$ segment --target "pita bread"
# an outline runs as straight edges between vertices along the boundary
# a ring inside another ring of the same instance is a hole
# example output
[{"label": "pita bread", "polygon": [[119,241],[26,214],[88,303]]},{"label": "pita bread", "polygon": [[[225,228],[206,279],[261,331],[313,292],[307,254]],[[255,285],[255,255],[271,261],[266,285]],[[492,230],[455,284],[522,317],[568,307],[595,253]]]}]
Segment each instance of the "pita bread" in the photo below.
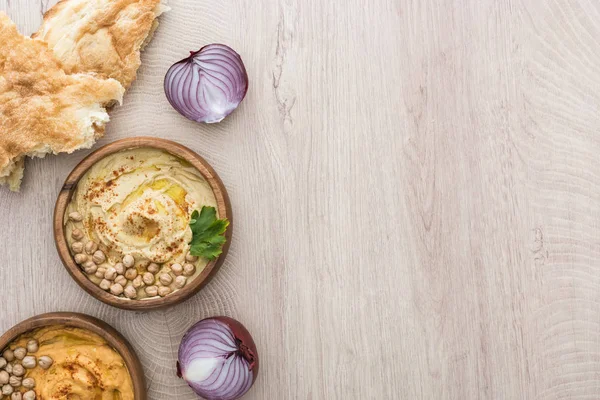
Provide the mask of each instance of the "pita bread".
[{"label": "pita bread", "polygon": [[11,190],[18,191],[23,174],[24,156],[43,157],[48,153],[72,152],[78,149],[91,147],[97,138],[104,134],[104,126],[109,119],[105,106],[122,100],[124,89],[120,83],[113,79],[101,79],[89,74],[66,75],[44,41],[35,41],[20,34],[15,25],[6,14],[0,12],[0,184],[9,184]]},{"label": "pita bread", "polygon": [[137,71],[141,64],[140,53],[151,38],[158,25],[157,17],[169,9],[159,0],[62,0],[47,12],[42,25],[33,38],[45,40],[62,63],[66,73],[76,73],[93,72],[108,78],[117,79],[127,90],[136,78]]}]

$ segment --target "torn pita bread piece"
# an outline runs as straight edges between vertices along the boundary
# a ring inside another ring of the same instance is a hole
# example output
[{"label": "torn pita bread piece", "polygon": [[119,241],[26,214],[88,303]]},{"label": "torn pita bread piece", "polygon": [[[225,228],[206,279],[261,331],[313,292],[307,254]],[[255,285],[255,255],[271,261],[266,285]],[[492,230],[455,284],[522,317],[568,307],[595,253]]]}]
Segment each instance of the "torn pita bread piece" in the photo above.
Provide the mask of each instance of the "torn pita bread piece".
[{"label": "torn pita bread piece", "polygon": [[75,73],[94,72],[108,78],[117,79],[127,90],[136,78],[137,71],[141,64],[140,53],[149,42],[158,26],[158,16],[170,9],[159,0],[62,0],[45,14],[43,24],[33,37],[46,41],[62,64],[67,73]]},{"label": "torn pita bread piece", "polygon": [[25,156],[42,157],[49,153],[70,153],[78,149],[91,147],[104,132],[104,125],[110,120],[105,107],[122,101],[124,89],[118,81],[113,79],[102,79],[89,74],[67,75],[44,42],[33,40],[20,34],[15,25],[6,14],[0,12],[0,184],[8,184],[13,191],[18,191],[23,176],[24,160]]}]

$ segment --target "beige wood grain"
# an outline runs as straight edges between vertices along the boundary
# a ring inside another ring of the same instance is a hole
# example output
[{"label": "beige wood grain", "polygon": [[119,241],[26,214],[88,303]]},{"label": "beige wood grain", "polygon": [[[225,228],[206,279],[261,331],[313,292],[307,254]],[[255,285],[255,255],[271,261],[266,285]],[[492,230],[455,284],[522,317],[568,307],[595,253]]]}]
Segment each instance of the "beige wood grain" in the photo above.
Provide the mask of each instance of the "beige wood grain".
[{"label": "beige wood grain", "polygon": [[[600,1],[584,0],[170,0],[171,8],[144,56],[139,79],[114,114],[103,143],[139,134],[173,139],[199,152],[214,166],[228,188],[237,224],[229,256],[216,278],[196,298],[165,312],[132,313],[116,310],[94,300],[72,282],[55,252],[52,236],[52,207],[65,176],[87,152],[29,162],[21,195],[0,191],[0,234],[5,248],[0,254],[0,330],[41,312],[64,310],[88,313],[114,325],[133,343],[145,366],[151,399],[192,399],[191,391],[173,375],[178,341],[194,320],[221,313],[241,319],[253,333],[262,356],[260,378],[247,399],[600,399],[600,30]],[[252,81],[248,97],[238,111],[219,125],[205,126],[186,121],[170,108],[162,92],[162,78],[170,64],[211,41],[227,43],[242,54]],[[0,0],[0,4],[27,34],[34,31],[53,0]]]}]

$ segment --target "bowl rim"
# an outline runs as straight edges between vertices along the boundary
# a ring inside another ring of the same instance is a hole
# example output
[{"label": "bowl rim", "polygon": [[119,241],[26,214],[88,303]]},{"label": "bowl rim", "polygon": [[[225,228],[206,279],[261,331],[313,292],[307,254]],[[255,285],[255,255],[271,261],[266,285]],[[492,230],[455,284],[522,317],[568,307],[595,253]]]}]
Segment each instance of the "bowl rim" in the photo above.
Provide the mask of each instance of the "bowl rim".
[{"label": "bowl rim", "polygon": [[71,312],[52,312],[38,315],[22,321],[11,328],[0,337],[0,351],[4,349],[20,336],[36,329],[55,325],[78,328],[87,330],[97,334],[107,341],[109,345],[121,355],[127,367],[132,380],[135,400],[147,400],[147,393],[144,369],[135,351],[127,339],[113,327],[107,323],[99,319],[86,314]]},{"label": "bowl rim", "polygon": [[[230,201],[226,188],[217,173],[207,161],[191,149],[178,143],[165,139],[150,137],[136,137],[117,140],[98,149],[83,159],[72,171],[65,180],[56,201],[53,219],[54,237],[57,250],[63,264],[73,279],[90,295],[106,304],[125,310],[140,311],[159,309],[177,305],[187,300],[199,292],[214,276],[225,260],[232,240],[233,226],[233,218]],[[209,184],[216,198],[218,211],[221,218],[229,219],[229,225],[225,233],[226,240],[222,253],[217,259],[210,261],[201,273],[189,284],[173,293],[161,298],[154,298],[147,300],[132,300],[115,296],[103,290],[91,281],[81,270],[72,257],[67,243],[64,226],[64,217],[68,205],[80,179],[94,164],[107,156],[125,150],[145,147],[154,148],[166,151],[187,161],[199,171]]]}]

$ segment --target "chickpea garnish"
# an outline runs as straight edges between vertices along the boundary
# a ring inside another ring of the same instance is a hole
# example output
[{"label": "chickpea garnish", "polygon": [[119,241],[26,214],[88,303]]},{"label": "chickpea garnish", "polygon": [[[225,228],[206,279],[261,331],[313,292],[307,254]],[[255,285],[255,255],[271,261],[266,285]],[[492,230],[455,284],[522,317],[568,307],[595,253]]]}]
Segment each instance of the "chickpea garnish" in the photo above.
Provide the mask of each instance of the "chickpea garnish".
[{"label": "chickpea garnish", "polygon": [[183,270],[183,275],[187,277],[193,276],[196,272],[196,268],[195,265],[188,263],[184,265]]},{"label": "chickpea garnish", "polygon": [[130,255],[125,255],[127,256],[124,256],[122,261],[125,268],[130,268],[134,266],[135,261],[134,257]]},{"label": "chickpea garnish", "polygon": [[118,283],[115,283],[110,287],[110,291],[112,295],[118,296],[122,294],[124,290],[122,285]]},{"label": "chickpea garnish", "polygon": [[101,264],[105,262],[106,261],[106,257],[104,253],[100,250],[97,250],[93,255],[92,260],[97,264]]},{"label": "chickpea garnish", "polygon": [[173,278],[168,274],[164,273],[160,275],[159,280],[162,284],[166,286],[170,285],[173,281]]},{"label": "chickpea garnish", "polygon": [[28,341],[26,345],[27,351],[30,353],[35,353],[37,352],[39,348],[39,344],[37,340],[33,339],[32,339]]},{"label": "chickpea garnish", "polygon": [[149,286],[145,288],[145,290],[146,294],[151,297],[154,297],[158,295],[158,287],[156,286]]},{"label": "chickpea garnish", "polygon": [[71,221],[76,222],[81,222],[83,219],[82,215],[78,212],[73,212],[68,215],[68,216]]},{"label": "chickpea garnish", "polygon": [[36,396],[35,391],[31,390],[29,391],[24,393],[23,396],[23,400],[36,400]]},{"label": "chickpea garnish", "polygon": [[71,247],[72,251],[76,254],[82,253],[84,249],[84,246],[82,242],[78,241],[72,243]]},{"label": "chickpea garnish", "polygon": [[138,273],[136,269],[134,268],[131,268],[127,269],[124,275],[126,279],[130,280],[134,280],[138,275]]},{"label": "chickpea garnish", "polygon": [[175,286],[180,289],[184,287],[186,287],[185,286],[187,282],[187,277],[183,276],[178,276],[175,280]]},{"label": "chickpea garnish", "polygon": [[110,289],[111,285],[112,285],[111,282],[105,279],[104,279],[100,282],[99,287],[102,289],[106,291]]},{"label": "chickpea garnish", "polygon": [[72,238],[77,241],[83,239],[84,235],[84,234],[80,229],[76,228],[72,230],[71,236]]},{"label": "chickpea garnish", "polygon": [[199,257],[191,255],[192,254],[188,253],[185,258],[186,261],[190,263],[194,263],[198,261]]},{"label": "chickpea garnish", "polygon": [[118,275],[120,276],[117,276],[114,282],[118,284],[119,284],[124,287],[126,286],[128,281],[123,275]]},{"label": "chickpea garnish", "polygon": [[154,284],[155,280],[155,276],[151,273],[150,272],[146,272],[143,276],[143,281],[146,285],[150,285]]},{"label": "chickpea garnish", "polygon": [[14,355],[17,360],[23,360],[23,358],[27,355],[27,351],[26,348],[22,347],[18,347],[13,351]]},{"label": "chickpea garnish", "polygon": [[93,241],[88,241],[85,246],[85,250],[87,254],[92,255],[98,250],[98,245]]},{"label": "chickpea garnish", "polygon": [[23,359],[22,363],[23,367],[24,367],[27,369],[32,369],[36,367],[37,363],[36,358],[33,356],[27,356]]},{"label": "chickpea garnish", "polygon": [[171,266],[171,271],[172,271],[174,275],[179,276],[183,274],[183,268],[181,265],[181,264],[176,263]]},{"label": "chickpea garnish", "polygon": [[0,385],[8,384],[10,376],[8,372],[6,371],[0,371]]},{"label": "chickpea garnish", "polygon": [[12,374],[17,377],[22,377],[25,373],[25,368],[20,364],[15,364],[14,366],[13,364],[13,369]]},{"label": "chickpea garnish", "polygon": [[159,272],[160,271],[160,267],[159,265],[155,263],[152,263],[148,265],[147,270],[149,272],[155,274]]},{"label": "chickpea garnish", "polygon": [[130,285],[126,287],[124,291],[125,296],[130,299],[133,299],[137,297],[137,290],[132,286]]},{"label": "chickpea garnish", "polygon": [[117,272],[119,275],[123,275],[125,272],[125,268],[123,264],[124,263],[117,263],[114,267]]},{"label": "chickpea garnish", "polygon": [[31,377],[23,379],[22,384],[23,387],[27,389],[33,389],[35,386],[35,382],[34,378],[29,378]]},{"label": "chickpea garnish", "polygon": [[88,256],[84,254],[76,254],[74,257],[75,262],[79,265],[83,264],[88,261]]},{"label": "chickpea garnish", "polygon": [[158,294],[162,297],[164,297],[170,294],[171,292],[171,291],[170,287],[164,286],[163,286],[158,289]]},{"label": "chickpea garnish", "polygon": [[115,268],[111,267],[109,267],[106,271],[104,277],[106,279],[110,281],[114,281],[117,276],[117,272]]},{"label": "chickpea garnish", "polygon": [[38,364],[41,368],[45,370],[49,369],[52,365],[54,361],[51,357],[47,356],[43,356],[38,359]]},{"label": "chickpea garnish", "polygon": [[138,289],[145,285],[142,278],[142,275],[138,275],[133,281],[132,284],[134,288]]}]

